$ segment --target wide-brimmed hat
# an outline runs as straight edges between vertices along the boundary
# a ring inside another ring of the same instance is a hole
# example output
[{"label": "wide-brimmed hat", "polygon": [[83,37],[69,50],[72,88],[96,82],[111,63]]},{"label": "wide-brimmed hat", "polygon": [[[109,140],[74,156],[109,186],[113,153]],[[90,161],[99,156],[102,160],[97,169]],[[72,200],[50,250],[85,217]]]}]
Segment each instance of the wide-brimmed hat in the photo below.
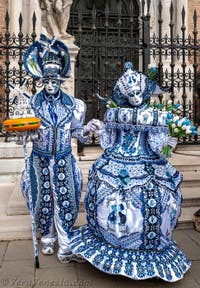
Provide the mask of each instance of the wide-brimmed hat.
[{"label": "wide-brimmed hat", "polygon": [[60,80],[64,80],[70,76],[70,57],[67,46],[63,42],[58,40],[54,37],[50,39],[43,34],[40,35],[40,40],[33,43],[25,52],[23,60],[24,66],[29,75],[36,79],[46,79],[51,78]]}]

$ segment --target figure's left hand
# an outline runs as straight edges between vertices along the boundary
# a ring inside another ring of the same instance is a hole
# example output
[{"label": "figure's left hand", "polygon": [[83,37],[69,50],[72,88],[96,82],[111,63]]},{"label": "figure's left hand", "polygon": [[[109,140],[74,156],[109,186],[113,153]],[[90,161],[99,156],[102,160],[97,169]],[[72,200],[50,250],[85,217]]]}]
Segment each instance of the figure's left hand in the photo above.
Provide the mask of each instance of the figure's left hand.
[{"label": "figure's left hand", "polygon": [[86,126],[85,124],[83,131],[84,135],[88,135],[90,131],[91,132],[94,132],[98,134],[98,131],[102,130],[102,126],[104,125],[102,122],[97,119],[94,119],[90,120],[87,124]]},{"label": "figure's left hand", "polygon": [[177,145],[178,139],[174,137],[169,136],[168,141],[167,139],[167,144],[173,148],[171,149],[175,149],[176,145]]}]

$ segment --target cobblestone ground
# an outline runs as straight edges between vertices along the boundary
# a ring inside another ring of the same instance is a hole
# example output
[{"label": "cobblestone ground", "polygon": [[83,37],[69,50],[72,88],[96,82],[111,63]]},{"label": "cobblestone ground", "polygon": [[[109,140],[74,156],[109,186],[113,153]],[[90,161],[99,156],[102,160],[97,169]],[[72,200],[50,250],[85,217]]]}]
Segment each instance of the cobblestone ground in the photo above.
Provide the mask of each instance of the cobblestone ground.
[{"label": "cobblestone ground", "polygon": [[11,288],[39,288],[54,287],[58,288],[62,287],[103,288],[127,288],[131,287],[136,288],[187,288],[200,288],[200,233],[193,230],[176,230],[174,233],[174,237],[180,247],[190,259],[193,265],[182,280],[174,283],[168,283],[161,280],[155,279],[140,281],[136,281],[123,277],[109,275],[101,272],[93,267],[89,263],[79,264],[75,263],[65,264],[61,264],[57,259],[56,255],[48,256],[44,256],[40,253],[40,269],[35,269],[33,261],[33,248],[31,240],[11,241],[0,242],[0,287]]}]

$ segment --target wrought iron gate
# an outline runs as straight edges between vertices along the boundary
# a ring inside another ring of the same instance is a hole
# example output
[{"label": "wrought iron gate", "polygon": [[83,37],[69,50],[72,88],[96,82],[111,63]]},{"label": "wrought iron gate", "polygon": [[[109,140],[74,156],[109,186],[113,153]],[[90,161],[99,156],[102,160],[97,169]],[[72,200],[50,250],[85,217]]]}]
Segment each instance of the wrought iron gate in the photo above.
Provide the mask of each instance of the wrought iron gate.
[{"label": "wrought iron gate", "polygon": [[0,136],[7,136],[7,133],[3,130],[2,123],[4,119],[9,118],[9,114],[12,113],[13,107],[10,95],[10,88],[9,83],[16,85],[21,85],[25,77],[27,78],[27,85],[34,94],[36,91],[36,82],[31,78],[27,74],[23,66],[23,55],[27,48],[35,41],[36,37],[35,26],[36,28],[36,16],[33,12],[32,23],[32,31],[31,35],[23,35],[22,30],[23,19],[21,13],[19,16],[19,31],[18,35],[12,35],[9,30],[10,19],[8,11],[5,16],[5,33],[0,33]]},{"label": "wrought iron gate", "polygon": [[128,60],[133,62],[135,67],[138,68],[139,26],[139,9],[137,1],[118,1],[114,0],[110,1],[89,1],[74,1],[71,11],[70,20],[68,26],[69,33],[75,36],[75,44],[81,48],[78,56],[76,70],[76,97],[81,98],[86,103],[88,108],[87,119],[96,118],[102,119],[104,113],[104,109],[95,95],[98,92],[102,97],[106,97],[110,95],[115,82],[123,70],[123,63]]},{"label": "wrought iron gate", "polygon": [[[139,1],[129,0],[74,0],[71,11],[70,21],[68,27],[68,32],[75,36],[76,44],[81,48],[77,60],[75,90],[75,96],[84,100],[88,107],[87,120],[96,117],[102,119],[104,111],[104,107],[99,102],[95,95],[98,92],[103,98],[110,94],[116,80],[122,72],[124,62],[128,60],[133,62],[134,67],[147,72],[148,64],[153,61],[156,65],[158,69],[157,79],[161,85],[167,85],[172,87],[172,91],[170,96],[173,101],[179,101],[182,105],[182,115],[187,116],[194,121],[195,125],[199,125],[200,119],[200,78],[199,74],[200,39],[197,38],[197,12],[194,10],[193,19],[193,28],[192,35],[186,35],[185,10],[180,11],[182,20],[181,28],[179,32],[179,36],[175,36],[174,17],[174,9],[173,0],[170,9],[169,30],[169,35],[163,35],[162,0],[157,1],[158,16],[157,29],[157,35],[151,35],[150,22],[151,16],[150,14],[151,0],[142,0],[140,10],[138,6]],[[0,34],[0,118],[2,120],[9,116],[10,102],[10,91],[8,83],[16,84],[21,83],[26,74],[22,61],[22,57],[25,50],[36,38],[35,29],[36,21],[35,14],[33,17],[33,31],[31,35],[23,35],[21,30],[23,17],[19,17],[19,31],[18,35],[11,35],[9,31],[9,16],[7,13],[6,18],[6,32]],[[191,137],[183,140],[183,143],[188,144],[188,143],[199,144],[198,137]],[[28,76],[28,84],[34,93],[36,83]],[[164,96],[160,95],[159,99],[162,100]],[[1,135],[5,135],[1,128]],[[168,61],[168,67],[166,64],[166,58]]]}]

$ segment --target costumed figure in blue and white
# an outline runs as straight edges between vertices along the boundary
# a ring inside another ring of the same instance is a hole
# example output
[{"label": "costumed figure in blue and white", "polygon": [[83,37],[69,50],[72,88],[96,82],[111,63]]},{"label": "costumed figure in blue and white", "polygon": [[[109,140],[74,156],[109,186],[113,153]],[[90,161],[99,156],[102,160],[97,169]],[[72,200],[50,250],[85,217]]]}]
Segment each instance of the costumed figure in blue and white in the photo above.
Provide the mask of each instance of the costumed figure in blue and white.
[{"label": "costumed figure in blue and white", "polygon": [[158,94],[166,92],[143,73],[132,70],[132,64],[128,61],[125,65],[125,72],[117,81],[111,98],[118,107],[108,109],[105,114],[104,123],[99,131],[101,145],[105,150],[101,157],[97,159],[90,170],[85,200],[85,206],[88,224],[77,229],[72,238],[70,247],[73,252],[81,255],[94,266],[102,271],[111,274],[122,275],[133,279],[142,280],[155,277],[171,282],[181,279],[190,266],[190,262],[172,239],[172,232],[176,225],[180,214],[182,197],[180,191],[181,175],[162,155],[161,151],[164,146],[169,145],[173,148],[177,145],[177,140],[169,136],[166,122],[167,112],[161,111],[148,107],[146,103],[151,94]]},{"label": "costumed figure in blue and white", "polygon": [[[38,79],[43,82],[44,88],[38,93],[32,96],[30,101],[31,107],[36,117],[40,119],[41,125],[32,138],[33,143],[32,150],[29,160],[30,182],[33,204],[34,213],[37,227],[41,235],[42,254],[53,254],[55,241],[58,239],[59,249],[57,254],[60,261],[65,263],[74,260],[80,260],[71,253],[68,246],[70,232],[74,224],[78,214],[80,194],[82,187],[82,176],[80,171],[72,154],[71,142],[71,138],[75,137],[84,143],[88,143],[89,139],[89,132],[97,129],[95,121],[91,120],[87,125],[83,126],[86,110],[84,102],[66,94],[60,88],[62,81],[65,81],[70,72],[70,58],[68,49],[64,43],[54,38],[48,39],[45,35],[41,35],[40,40],[31,45],[27,50],[24,56],[24,65],[27,71],[33,78]],[[22,190],[25,197],[28,192],[25,174],[22,178]]]}]

